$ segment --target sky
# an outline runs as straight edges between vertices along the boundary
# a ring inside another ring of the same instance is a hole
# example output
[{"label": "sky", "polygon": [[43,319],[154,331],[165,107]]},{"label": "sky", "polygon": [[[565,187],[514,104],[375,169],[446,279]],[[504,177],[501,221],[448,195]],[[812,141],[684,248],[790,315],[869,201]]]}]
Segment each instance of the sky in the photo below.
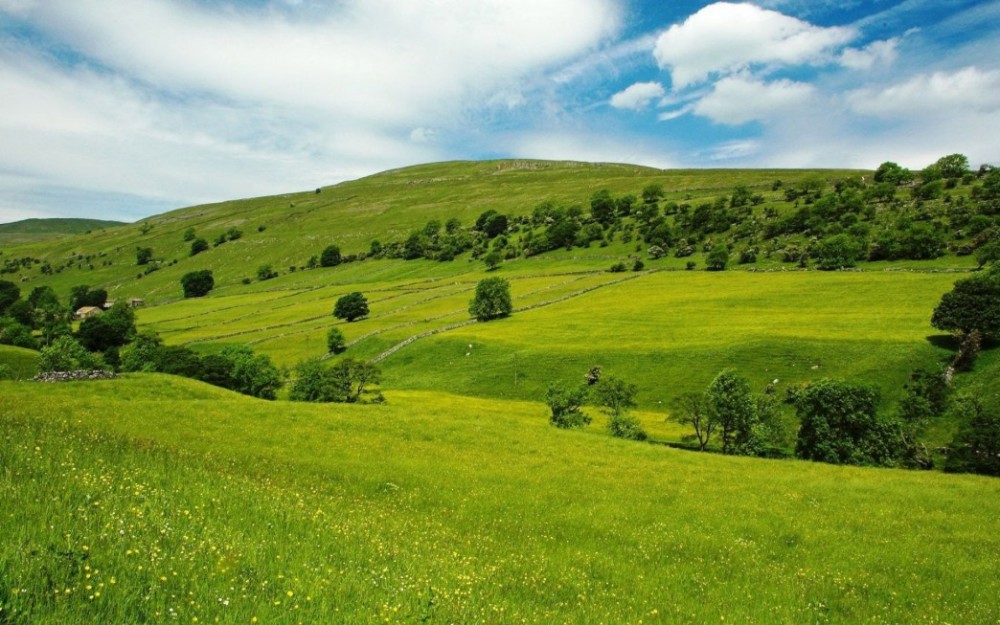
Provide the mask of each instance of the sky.
[{"label": "sky", "polygon": [[872,168],[891,160],[916,170],[957,151],[968,156],[973,166],[1000,161],[1000,0],[759,0],[754,3],[645,0],[0,0],[0,223],[32,217],[82,217],[133,221],[182,206],[312,189],[407,165],[448,160],[531,158],[633,163],[661,168],[825,167]]}]

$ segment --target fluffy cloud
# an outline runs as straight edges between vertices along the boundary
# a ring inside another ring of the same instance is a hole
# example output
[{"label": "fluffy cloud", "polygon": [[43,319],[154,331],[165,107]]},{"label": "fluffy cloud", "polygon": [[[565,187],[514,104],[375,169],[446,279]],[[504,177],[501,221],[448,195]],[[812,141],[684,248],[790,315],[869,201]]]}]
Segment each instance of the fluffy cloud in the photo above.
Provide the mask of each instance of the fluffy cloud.
[{"label": "fluffy cloud", "polygon": [[636,83],[613,95],[610,101],[611,107],[622,109],[640,110],[647,107],[652,101],[657,100],[665,95],[665,90],[658,82],[641,82]]},{"label": "fluffy cloud", "polygon": [[705,80],[714,74],[727,74],[759,64],[796,65],[830,59],[834,51],[857,37],[854,29],[845,27],[822,28],[772,10],[763,9],[752,4],[719,2],[703,8],[680,24],[672,26],[658,38],[654,51],[655,59],[662,69],[670,68],[674,89],[680,89]]},{"label": "fluffy cloud", "polygon": [[[0,93],[4,94],[4,116],[0,117],[0,171],[17,172],[18,188],[11,179],[0,179],[0,222],[19,211],[48,209],[44,188],[78,189],[92,214],[102,195],[123,194],[160,211],[164,200],[176,205],[309,188],[407,164],[451,157],[433,136],[449,135],[456,124],[474,128],[480,111],[516,107],[525,101],[520,85],[598,48],[619,26],[621,9],[612,0],[488,0],[472,3],[461,0],[349,0],[326,4],[246,5],[182,0],[87,0],[0,0],[0,20],[27,25],[33,36],[0,40]],[[40,46],[55,41],[58,55]]]},{"label": "fluffy cloud", "polygon": [[843,51],[839,59],[840,64],[847,68],[859,70],[866,70],[878,65],[891,65],[899,55],[897,49],[900,39],[893,38],[888,40],[876,41],[860,49],[850,48]]},{"label": "fluffy cloud", "polygon": [[940,72],[918,74],[906,81],[883,89],[868,88],[855,90],[848,95],[848,103],[854,111],[862,114],[883,117],[923,115],[930,114],[950,117],[964,112],[981,113],[1000,113],[1000,70],[983,71],[973,65],[954,72]]},{"label": "fluffy cloud", "polygon": [[810,104],[817,90],[811,85],[785,79],[769,82],[760,81],[744,76],[731,76],[718,81],[711,92],[694,105],[693,112],[709,118],[714,122],[733,125],[737,125],[756,120],[765,120]]}]

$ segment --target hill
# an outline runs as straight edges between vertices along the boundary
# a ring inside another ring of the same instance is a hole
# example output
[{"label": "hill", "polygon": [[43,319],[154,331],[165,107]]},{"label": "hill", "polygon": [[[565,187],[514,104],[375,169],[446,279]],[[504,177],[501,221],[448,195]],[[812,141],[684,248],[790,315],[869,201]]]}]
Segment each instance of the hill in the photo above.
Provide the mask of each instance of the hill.
[{"label": "hill", "polygon": [[0,244],[14,244],[49,239],[53,237],[69,234],[79,234],[88,233],[92,231],[123,226],[125,222],[92,219],[72,218],[32,218],[19,221],[0,224]]},{"label": "hill", "polygon": [[435,622],[491,623],[856,622],[993,623],[998,617],[1000,531],[995,479],[921,472],[848,468],[793,461],[767,461],[698,454],[550,428],[542,404],[477,400],[442,393],[394,392],[383,406],[312,405],[262,402],[170,376],[135,374],[119,380],[52,385],[0,382],[6,408],[0,414],[4,466],[0,480],[7,504],[0,518],[0,605],[7,623],[187,621],[191,622]]}]

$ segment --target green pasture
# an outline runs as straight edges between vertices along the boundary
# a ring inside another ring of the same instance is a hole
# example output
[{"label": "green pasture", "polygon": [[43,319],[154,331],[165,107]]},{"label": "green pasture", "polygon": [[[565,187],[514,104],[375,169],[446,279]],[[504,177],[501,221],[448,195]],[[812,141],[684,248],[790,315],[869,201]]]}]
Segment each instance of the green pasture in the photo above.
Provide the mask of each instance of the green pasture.
[{"label": "green pasture", "polygon": [[[475,399],[440,393],[396,391],[380,406],[314,405],[263,402],[170,376],[133,374],[119,380],[52,385],[0,382],[0,497],[0,617],[5,623],[160,622],[209,623],[709,623],[995,623],[1000,616],[1000,489],[995,479],[707,455],[612,439],[597,426],[573,433],[550,428],[543,404]],[[659,416],[641,414],[651,428]]]}]

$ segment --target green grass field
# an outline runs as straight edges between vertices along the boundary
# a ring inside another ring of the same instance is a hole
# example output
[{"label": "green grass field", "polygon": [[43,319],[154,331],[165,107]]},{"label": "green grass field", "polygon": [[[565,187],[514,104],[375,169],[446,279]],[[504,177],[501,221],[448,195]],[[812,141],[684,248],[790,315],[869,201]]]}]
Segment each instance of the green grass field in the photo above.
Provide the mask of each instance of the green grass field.
[{"label": "green grass field", "polygon": [[[949,340],[929,325],[933,307],[976,263],[969,257],[870,263],[850,272],[800,271],[775,257],[722,272],[684,271],[688,258],[651,259],[630,240],[506,261],[492,273],[465,253],[452,262],[371,260],[305,271],[306,259],[335,242],[348,254],[367,250],[371,239],[399,240],[431,219],[459,218],[468,226],[487,208],[524,216],[543,200],[583,205],[595,190],[637,194],[650,181],[663,184],[671,201],[709,202],[743,183],[783,211],[793,210],[771,187],[776,178],[793,185],[816,171],[664,171],[624,165],[498,161],[436,164],[398,170],[316,191],[187,208],[117,228],[4,247],[2,261],[31,256],[62,267],[49,276],[34,261],[13,277],[23,292],[47,283],[64,298],[74,284],[108,288],[112,298],[145,297],[137,327],[204,353],[244,343],[288,370],[303,359],[324,356],[328,329],[338,327],[350,345],[344,356],[379,361],[385,405],[316,405],[255,400],[190,380],[155,374],[129,374],[117,380],[54,384],[23,381],[37,371],[37,352],[0,346],[0,463],[0,625],[84,623],[972,623],[1000,623],[1000,483],[994,479],[701,454],[672,447],[690,432],[668,418],[678,395],[704,389],[722,369],[733,367],[758,391],[773,383],[780,400],[792,386],[829,376],[867,382],[881,389],[883,412],[892,412],[912,369],[946,364],[954,354]],[[569,432],[551,428],[542,398],[549,383],[579,384],[592,365],[639,386],[637,415],[653,442],[644,444],[612,439],[595,407],[590,427]],[[515,311],[509,318],[473,324],[467,309],[477,281],[490,275],[509,279]],[[954,385],[997,406],[1000,351],[991,347]],[[208,297],[181,300],[179,276],[203,267],[215,271],[217,286]],[[337,298],[355,290],[368,296],[370,315],[350,324],[331,316]],[[190,227],[210,241],[233,226],[244,236],[191,258],[182,233]],[[932,450],[950,441],[957,424],[941,417],[931,423],[924,440]],[[141,245],[168,264],[140,279],[134,250]],[[280,277],[243,284],[262,264],[273,264]],[[612,263],[644,259],[644,271],[609,272]],[[827,181],[859,172],[822,171]]]},{"label": "green grass field", "polygon": [[0,603],[5,623],[161,622],[542,623],[806,622],[994,623],[999,617],[998,483],[984,478],[720,457],[613,440],[595,431],[565,432],[549,428],[542,404],[487,401],[427,392],[394,392],[385,406],[324,406],[262,402],[167,376],[135,375],[116,381],[49,386],[40,394],[35,383],[0,383],[5,402],[0,487],[6,504],[0,514]]}]

